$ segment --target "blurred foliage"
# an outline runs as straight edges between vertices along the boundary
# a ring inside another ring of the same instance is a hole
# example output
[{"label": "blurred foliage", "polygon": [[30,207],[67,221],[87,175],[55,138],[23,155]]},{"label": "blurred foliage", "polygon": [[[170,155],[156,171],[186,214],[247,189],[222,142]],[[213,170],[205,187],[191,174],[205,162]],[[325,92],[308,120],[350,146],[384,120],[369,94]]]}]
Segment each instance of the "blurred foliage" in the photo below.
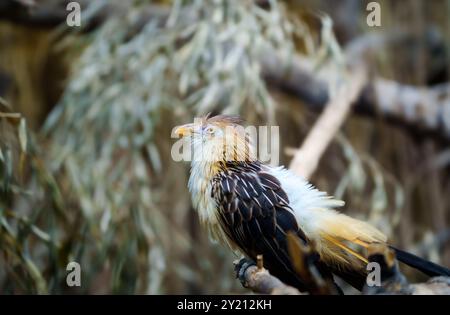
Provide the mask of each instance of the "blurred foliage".
[{"label": "blurred foliage", "polygon": [[[118,5],[121,9],[108,17],[96,31],[84,33],[82,28],[68,33],[63,27],[43,36],[40,56],[46,56],[46,64],[56,68],[55,73],[33,74],[33,83],[38,78],[51,90],[49,100],[52,109],[41,131],[28,130],[24,118],[3,101],[0,112],[0,267],[0,293],[220,293],[243,292],[232,271],[232,253],[209,241],[199,225],[187,192],[187,166],[171,161],[172,127],[209,111],[241,114],[252,124],[279,123],[282,135],[282,148],[298,145],[314,121],[315,115],[279,91],[270,90],[261,77],[258,59],[270,48],[287,57],[299,52],[315,62],[317,72],[322,67],[341,67],[344,57],[334,36],[336,30],[342,43],[366,32],[360,21],[364,15],[364,7],[343,0],[356,21],[348,34],[342,34],[343,23],[338,9],[324,7],[321,0],[300,9],[297,2],[257,1],[194,0],[184,1],[110,1],[98,0],[91,3],[84,18],[90,19],[109,5]],[[321,168],[313,180],[319,187],[345,199],[352,215],[371,220],[405,247],[412,248],[437,227],[431,223],[416,223],[412,209],[423,212],[429,209],[415,200],[429,200],[432,194],[406,174],[410,165],[418,165],[420,159],[408,153],[422,150],[411,138],[400,131],[359,118],[352,118],[324,157]],[[82,269],[81,288],[69,288],[66,284],[66,264],[71,261],[79,262]],[[30,94],[16,99],[28,120],[34,120],[31,101],[37,93],[25,83],[19,94]],[[380,54],[377,61],[384,76],[392,70],[388,61],[395,58]],[[19,72],[17,82],[28,82],[26,70],[12,68],[11,73]],[[68,60],[69,75],[59,68],[64,60]],[[450,201],[441,196],[444,209],[448,210]],[[50,39],[58,40],[52,43],[54,51],[47,53]],[[10,56],[0,60],[7,65],[14,54],[13,49]],[[63,93],[56,105],[53,101],[61,88]],[[325,10],[332,16],[317,13],[314,8]],[[449,182],[448,176],[441,180],[443,188]],[[283,156],[283,162],[288,164],[289,156]],[[12,27],[8,26],[0,31],[9,32]],[[424,198],[416,197],[420,190]]]},{"label": "blurred foliage", "polygon": [[[164,205],[160,199],[167,189],[163,184],[170,152],[161,150],[162,138],[166,141],[171,131],[157,132],[158,125],[169,121],[161,119],[163,115],[177,110],[186,118],[197,112],[204,113],[217,104],[233,104],[229,111],[236,112],[245,104],[260,104],[260,111],[272,108],[271,100],[259,75],[257,59],[260,53],[269,47],[289,48],[288,23],[281,20],[278,9],[264,11],[249,0],[230,5],[227,1],[176,1],[168,15],[152,17],[143,23],[139,14],[149,2],[141,1],[134,4],[130,3],[123,14],[108,19],[92,38],[87,38],[91,43],[74,66],[70,81],[60,103],[50,115],[44,128],[52,140],[49,167],[55,172],[65,173],[67,196],[80,207],[81,215],[86,221],[89,235],[94,235],[105,254],[104,261],[110,262],[112,287],[114,292],[138,292],[155,293],[164,292],[162,280],[167,262],[172,260],[167,237],[185,245],[194,242],[182,231],[178,231],[166,217]],[[193,270],[187,269],[185,277],[192,277]],[[136,283],[136,287],[125,287],[131,283]]]},{"label": "blurred foliage", "polygon": [[[185,231],[177,229],[176,223],[168,219],[164,198],[168,187],[164,183],[169,161],[166,139],[170,134],[165,117],[172,111],[184,119],[195,114],[212,110],[218,104],[234,104],[225,111],[235,113],[247,106],[269,116],[273,110],[273,102],[259,74],[258,56],[268,48],[280,49],[286,54],[292,53],[291,35],[292,27],[283,17],[277,3],[271,2],[272,10],[264,10],[251,1],[238,2],[231,6],[227,1],[177,1],[160,16],[152,16],[142,23],[140,12],[149,1],[138,1],[128,3],[121,14],[110,17],[93,35],[72,38],[76,41],[87,41],[87,47],[72,69],[69,81],[61,100],[49,116],[44,127],[44,135],[50,140],[45,156],[45,167],[58,178],[58,188],[64,197],[64,217],[72,225],[69,232],[56,225],[52,230],[55,243],[64,243],[63,248],[53,249],[54,258],[64,263],[73,259],[84,265],[82,293],[92,289],[100,276],[106,291],[157,293],[164,292],[163,278],[174,271],[187,280],[195,278],[202,270],[190,270],[189,266],[167,268],[167,261],[178,261],[195,243]],[[51,276],[52,286],[45,282],[38,292],[64,292],[64,282],[56,274]],[[195,261],[212,270],[212,265],[202,259],[200,247]],[[102,10],[106,2],[95,2],[90,10]],[[190,211],[189,200],[185,196],[182,207],[184,212]],[[209,285],[229,289],[229,283],[210,283]],[[30,255],[37,260],[39,255],[35,246]],[[52,215],[54,224],[60,221]],[[225,267],[231,270],[228,260]],[[27,209],[37,214],[36,209]]]},{"label": "blurred foliage", "polygon": [[[0,147],[0,172],[2,180],[0,187],[0,246],[2,253],[0,260],[2,266],[0,274],[0,278],[8,280],[2,286],[2,293],[24,292],[33,293],[48,293],[49,286],[53,286],[55,281],[59,281],[59,271],[62,265],[56,255],[61,249],[61,245],[55,237],[55,219],[58,215],[58,211],[62,211],[62,199],[54,179],[43,166],[43,161],[37,157],[33,139],[29,135],[26,125],[26,120],[20,114],[12,112],[8,105],[2,100],[0,115],[0,128],[1,132]],[[65,224],[65,220],[58,220],[62,229]],[[47,263],[48,257],[52,258],[51,263]],[[53,280],[48,282],[45,278]]]}]

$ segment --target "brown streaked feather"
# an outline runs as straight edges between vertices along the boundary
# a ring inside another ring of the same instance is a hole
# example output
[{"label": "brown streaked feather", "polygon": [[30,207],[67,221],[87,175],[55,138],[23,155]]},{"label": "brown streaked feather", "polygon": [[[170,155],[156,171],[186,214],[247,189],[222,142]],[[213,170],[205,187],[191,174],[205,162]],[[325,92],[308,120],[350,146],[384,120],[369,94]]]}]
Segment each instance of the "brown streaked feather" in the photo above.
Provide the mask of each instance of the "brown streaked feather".
[{"label": "brown streaked feather", "polygon": [[[307,244],[308,240],[298,225],[294,214],[289,205],[289,201],[278,180],[271,175],[264,172],[256,161],[249,168],[249,163],[235,162],[228,162],[223,171],[218,173],[212,180],[212,196],[217,203],[218,211],[218,220],[226,236],[230,239],[230,243],[236,244],[242,252],[254,260],[258,254],[263,254],[265,267],[282,281],[295,286],[301,289],[305,289],[301,280],[293,268],[287,247],[286,234],[291,231]],[[321,269],[326,272],[323,265],[321,265]]]},{"label": "brown streaked feather", "polygon": [[211,117],[206,116],[205,119],[208,123],[217,123],[227,125],[235,124],[238,125],[243,123],[245,121],[239,116],[238,116],[219,114],[221,115],[218,115]]}]

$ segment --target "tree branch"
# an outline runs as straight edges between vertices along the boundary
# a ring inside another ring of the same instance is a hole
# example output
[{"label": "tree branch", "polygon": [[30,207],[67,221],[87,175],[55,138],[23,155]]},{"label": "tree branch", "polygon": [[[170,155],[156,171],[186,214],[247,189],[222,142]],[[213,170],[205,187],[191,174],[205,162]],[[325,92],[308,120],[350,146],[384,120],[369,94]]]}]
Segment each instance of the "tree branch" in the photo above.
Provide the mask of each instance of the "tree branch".
[{"label": "tree branch", "polygon": [[348,81],[339,87],[338,91],[334,97],[325,104],[325,108],[313,127],[308,134],[301,147],[295,154],[290,164],[289,168],[296,173],[307,179],[313,174],[317,167],[321,157],[328,146],[341,127],[349,113],[352,105],[361,92],[366,82],[366,76],[365,72],[362,68],[354,70]]},{"label": "tree branch", "polygon": [[[414,284],[410,284],[400,270],[394,252],[385,245],[381,244],[375,244],[368,247],[368,262],[377,263],[380,268],[379,278],[380,282],[372,286],[366,285],[361,292],[365,295],[450,295],[450,277],[434,277],[423,283]],[[262,257],[256,266],[255,263],[243,258],[239,262],[235,262],[235,270],[237,275],[244,287],[252,290],[253,292],[261,294],[284,294],[291,295],[306,294],[299,291],[295,288],[288,286],[272,275],[267,270],[262,267]],[[337,293],[330,279],[326,279],[316,271],[311,259],[312,248],[307,249],[298,243],[292,235],[287,237],[290,249],[289,253],[293,260],[293,264],[296,271],[305,281],[310,294],[335,294]]]},{"label": "tree branch", "polygon": [[49,27],[54,27],[65,21],[68,13],[62,5],[53,1],[47,1],[38,4],[32,1],[28,2],[25,1],[9,0],[0,2],[0,19],[9,21],[14,23],[28,26]]},{"label": "tree branch", "polygon": [[241,259],[239,262],[235,262],[235,270],[237,275],[244,287],[251,289],[255,293],[271,294],[306,294],[308,293],[316,295],[333,294],[338,294],[338,288],[331,277],[323,275],[318,267],[319,257],[312,243],[308,245],[304,245],[297,235],[290,231],[287,235],[288,251],[292,261],[292,265],[295,271],[299,275],[308,292],[302,293],[295,288],[288,286],[275,277],[271,275],[267,270],[263,268],[263,256],[259,254],[257,264],[245,258]]},{"label": "tree branch", "polygon": [[271,275],[268,270],[262,267],[262,257],[260,254],[260,263],[256,265],[245,258],[234,262],[236,274],[244,287],[249,289],[256,293],[262,294],[283,295],[299,295],[301,294],[297,289],[287,285],[282,282],[277,278]]},{"label": "tree branch", "polygon": [[[354,112],[358,114],[370,116],[380,115],[388,121],[408,128],[416,133],[418,129],[425,134],[434,134],[450,143],[450,82],[432,87],[416,87],[381,78],[375,78],[365,83],[363,91],[355,101]],[[269,52],[261,59],[262,73],[267,83],[280,89],[287,93],[297,97],[307,106],[316,111],[321,111],[331,103],[327,83],[312,72],[311,67],[299,56],[295,56],[290,60],[277,56],[274,52]]]}]

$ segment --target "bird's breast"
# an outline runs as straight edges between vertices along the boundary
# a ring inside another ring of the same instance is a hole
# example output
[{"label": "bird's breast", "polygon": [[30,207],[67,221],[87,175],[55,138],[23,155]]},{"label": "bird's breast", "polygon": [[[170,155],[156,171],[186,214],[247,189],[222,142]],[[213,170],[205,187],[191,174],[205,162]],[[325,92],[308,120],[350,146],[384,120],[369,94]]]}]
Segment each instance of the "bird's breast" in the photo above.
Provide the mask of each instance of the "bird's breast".
[{"label": "bird's breast", "polygon": [[201,223],[207,225],[213,225],[218,224],[216,212],[217,208],[215,200],[211,196],[212,185],[211,180],[214,175],[213,171],[209,165],[198,162],[192,164],[188,186],[191,193],[193,204],[199,215]]}]

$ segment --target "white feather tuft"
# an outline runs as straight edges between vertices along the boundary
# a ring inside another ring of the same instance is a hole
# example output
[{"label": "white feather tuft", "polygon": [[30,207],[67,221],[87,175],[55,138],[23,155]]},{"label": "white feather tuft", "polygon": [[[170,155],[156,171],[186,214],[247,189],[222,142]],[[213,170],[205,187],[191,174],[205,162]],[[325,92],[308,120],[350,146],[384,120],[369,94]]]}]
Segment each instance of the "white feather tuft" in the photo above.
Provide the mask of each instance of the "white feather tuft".
[{"label": "white feather tuft", "polygon": [[289,199],[290,206],[294,211],[299,225],[309,239],[314,241],[316,248],[325,261],[333,262],[337,262],[344,266],[356,266],[355,259],[364,260],[343,243],[346,241],[357,245],[365,245],[374,242],[386,242],[386,236],[368,223],[352,218],[337,211],[334,209],[345,205],[343,201],[335,199],[324,192],[322,192],[306,181],[283,167],[272,168],[268,167],[268,171],[279,180]]}]

